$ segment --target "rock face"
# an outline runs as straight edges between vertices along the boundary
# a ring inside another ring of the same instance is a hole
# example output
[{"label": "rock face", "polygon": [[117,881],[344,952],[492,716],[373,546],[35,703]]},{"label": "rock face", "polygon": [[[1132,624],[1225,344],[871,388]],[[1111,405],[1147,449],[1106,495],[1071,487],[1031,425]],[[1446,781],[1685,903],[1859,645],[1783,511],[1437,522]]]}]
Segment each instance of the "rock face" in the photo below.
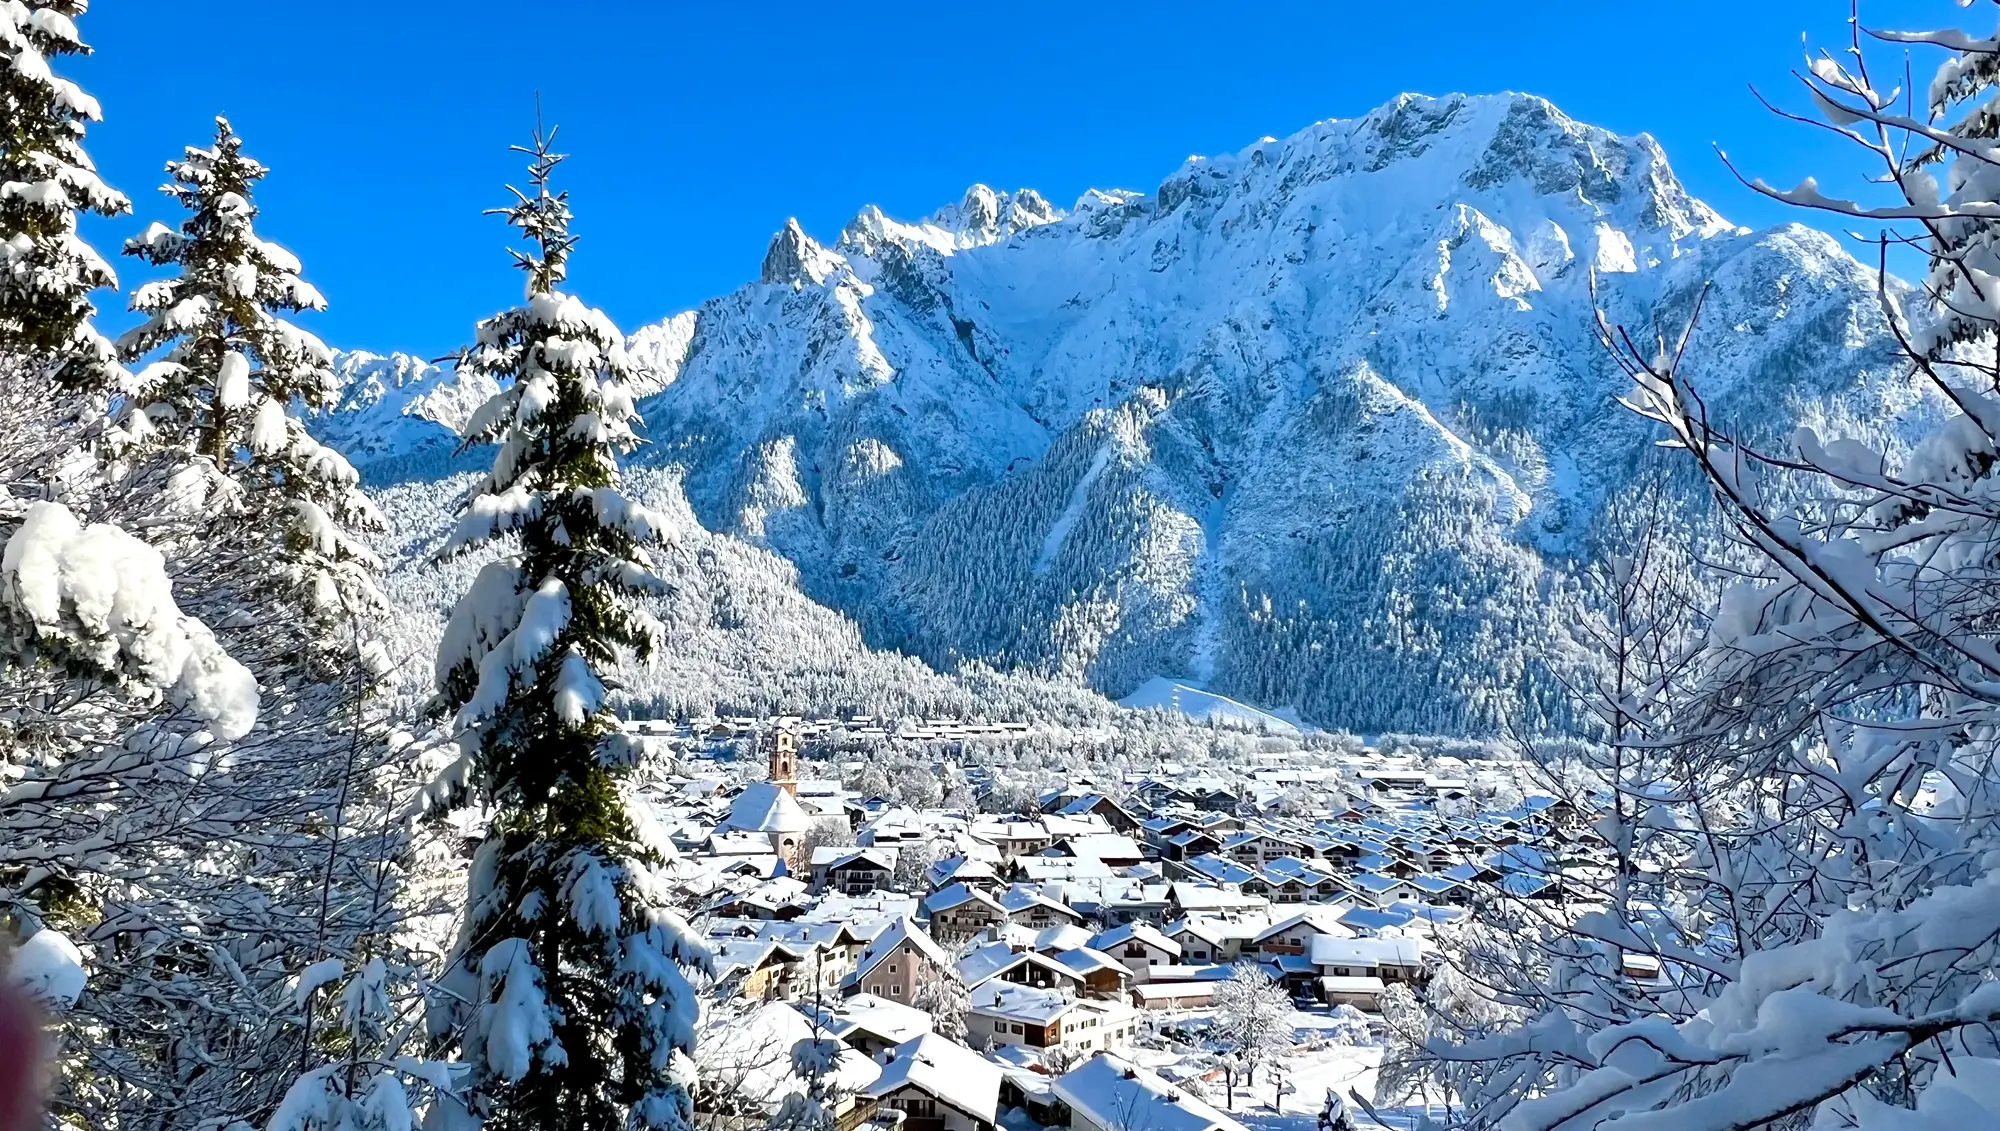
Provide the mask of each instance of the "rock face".
[{"label": "rock face", "polygon": [[1591,279],[1610,318],[1641,333],[1678,331],[1704,284],[1712,284],[1690,357],[1715,412],[1775,436],[1794,422],[1909,421],[1934,409],[1895,371],[1870,272],[1811,229],[1739,230],[1683,190],[1656,143],[1577,124],[1537,97],[1403,97],[1360,119],[1327,121],[1226,157],[1190,160],[1150,194],[1092,190],[1064,214],[1033,193],[972,188],[961,203],[909,224],[867,208],[826,248],[789,223],[767,253],[761,280],[634,337],[658,389],[642,405],[652,442],[644,458],[686,467],[684,488],[700,522],[790,558],[807,593],[854,616],[874,646],[905,649],[942,666],[968,657],[1070,673],[1115,697],[1165,675],[1330,726],[1467,732],[1560,722],[1559,693],[1539,675],[1567,562],[1586,552],[1603,509],[1653,457],[1649,431],[1615,403],[1624,381],[1594,336]]}]

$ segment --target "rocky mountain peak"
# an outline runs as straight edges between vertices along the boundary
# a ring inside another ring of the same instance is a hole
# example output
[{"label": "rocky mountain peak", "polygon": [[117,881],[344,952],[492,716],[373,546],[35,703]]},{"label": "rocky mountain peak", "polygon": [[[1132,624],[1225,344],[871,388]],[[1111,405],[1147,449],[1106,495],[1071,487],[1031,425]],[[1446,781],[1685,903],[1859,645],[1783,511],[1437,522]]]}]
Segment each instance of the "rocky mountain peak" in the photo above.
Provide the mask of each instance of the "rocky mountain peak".
[{"label": "rocky mountain peak", "polygon": [[769,244],[761,269],[760,280],[764,284],[799,286],[823,284],[842,263],[841,258],[818,243],[805,233],[796,218],[789,218]]}]

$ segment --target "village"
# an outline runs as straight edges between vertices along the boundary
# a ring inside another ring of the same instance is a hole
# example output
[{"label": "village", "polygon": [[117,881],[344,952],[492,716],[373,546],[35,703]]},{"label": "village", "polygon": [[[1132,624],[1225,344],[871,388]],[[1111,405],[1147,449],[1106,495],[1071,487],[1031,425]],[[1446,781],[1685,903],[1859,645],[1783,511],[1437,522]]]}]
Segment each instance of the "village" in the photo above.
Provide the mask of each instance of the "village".
[{"label": "village", "polygon": [[[789,1059],[799,1042],[838,1040],[835,1113],[841,1131],[872,1123],[918,1130],[1223,1131],[1292,1126],[1365,1097],[1382,1038],[1379,1012],[1389,994],[1421,994],[1442,959],[1435,937],[1494,899],[1563,902],[1568,885],[1605,871],[1604,845],[1574,801],[1525,793],[1505,809],[1482,808],[1516,768],[1434,758],[1425,766],[1371,752],[1237,773],[1174,766],[1042,792],[1025,812],[913,807],[841,786],[839,763],[805,760],[813,741],[865,728],[876,741],[973,743],[1009,732],[1003,724],[885,723],[867,719],[832,722],[795,719],[626,724],[677,752],[675,774],[654,792],[654,814],[679,855],[668,874],[715,957],[695,1096],[698,1121],[712,1129],[763,1127],[803,1081]],[[990,799],[1003,784],[989,768],[936,765]],[[1641,981],[1659,974],[1635,955],[1626,974]],[[708,757],[724,741],[737,753]]]}]

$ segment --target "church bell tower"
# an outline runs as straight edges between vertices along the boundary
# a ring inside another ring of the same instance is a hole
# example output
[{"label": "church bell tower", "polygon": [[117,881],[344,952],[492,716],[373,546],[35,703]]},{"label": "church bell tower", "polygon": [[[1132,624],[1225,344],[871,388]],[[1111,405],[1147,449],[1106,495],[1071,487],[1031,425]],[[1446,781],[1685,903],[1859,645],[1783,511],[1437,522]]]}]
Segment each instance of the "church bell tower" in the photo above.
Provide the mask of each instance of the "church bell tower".
[{"label": "church bell tower", "polygon": [[769,765],[769,781],[786,793],[795,797],[797,793],[797,765],[798,749],[797,736],[790,730],[781,728],[773,731],[767,742]]}]

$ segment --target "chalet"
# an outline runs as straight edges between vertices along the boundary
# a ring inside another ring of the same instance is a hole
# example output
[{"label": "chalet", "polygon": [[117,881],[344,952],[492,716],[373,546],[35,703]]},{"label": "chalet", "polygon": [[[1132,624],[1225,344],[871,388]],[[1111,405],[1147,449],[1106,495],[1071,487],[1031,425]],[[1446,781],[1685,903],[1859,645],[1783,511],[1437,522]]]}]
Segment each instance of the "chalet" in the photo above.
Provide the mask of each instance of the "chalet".
[{"label": "chalet", "polygon": [[836,1005],[817,1005],[809,1001],[798,1006],[808,1018],[816,1018],[826,1031],[849,1046],[872,1058],[932,1031],[932,1016],[922,1010],[865,994],[860,994],[839,1001]]},{"label": "chalet", "polygon": [[1085,859],[1095,859],[1114,869],[1137,866],[1145,860],[1145,854],[1138,844],[1128,836],[1116,834],[1092,834],[1066,838],[1055,843],[1045,854]]},{"label": "chalet", "polygon": [[931,894],[924,902],[933,929],[939,937],[955,940],[969,938],[989,929],[1010,921],[1010,912],[994,896],[979,888],[963,883],[954,883]]},{"label": "chalet", "polygon": [[1149,980],[1149,968],[1179,964],[1183,957],[1183,947],[1147,923],[1129,923],[1104,932],[1092,938],[1090,945],[1095,949],[1111,955],[1123,964],[1139,983]]},{"label": "chalet", "polygon": [[1185,883],[1172,883],[1169,893],[1169,913],[1175,917],[1197,914],[1212,915],[1244,915],[1262,913],[1269,905],[1269,901],[1261,897],[1239,891],[1231,891],[1213,884]]},{"label": "chalet", "polygon": [[1308,850],[1299,840],[1266,831],[1244,831],[1227,838],[1217,852],[1242,865],[1253,867],[1268,863],[1287,856],[1299,856]]},{"label": "chalet", "polygon": [[1069,1131],[1245,1131],[1244,1125],[1179,1086],[1116,1056],[1102,1054],[1056,1079],[1051,1086],[1066,1116]]},{"label": "chalet", "polygon": [[1053,957],[1002,942],[995,942],[979,948],[959,960],[954,969],[958,980],[970,989],[995,981],[1035,988],[1081,992],[1086,987],[1083,975]]},{"label": "chalet", "polygon": [[1066,923],[1073,924],[1081,923],[1082,915],[1066,905],[1028,888],[1016,886],[998,896],[998,902],[1005,911],[1008,922],[1040,929]]},{"label": "chalet", "polygon": [[869,944],[858,956],[854,973],[844,982],[843,989],[848,994],[864,993],[896,1002],[908,1002],[915,994],[916,988],[930,978],[952,978],[956,976],[955,965],[948,954],[908,917],[901,917]]},{"label": "chalet", "polygon": [[1057,808],[1056,813],[1066,816],[1094,815],[1102,819],[1112,829],[1122,834],[1139,830],[1140,823],[1137,817],[1109,797],[1099,793],[1087,793]]},{"label": "chalet", "polygon": [[1309,958],[1324,977],[1376,977],[1387,983],[1421,984],[1429,979],[1429,968],[1425,965],[1422,945],[1418,940],[1399,938],[1340,938],[1328,936],[1314,940]]},{"label": "chalet", "polygon": [[1133,974],[1113,956],[1102,951],[1085,946],[1072,949],[1053,955],[1056,961],[1079,974],[1083,981],[1082,992],[1087,996],[1102,999],[1122,999],[1134,979]]},{"label": "chalet", "polygon": [[902,1112],[905,1131],[996,1131],[1001,1070],[991,1062],[963,1046],[935,1034],[926,1034],[895,1048],[876,1081],[860,1093],[882,1108]]},{"label": "chalet", "polygon": [[816,891],[832,890],[851,895],[865,894],[877,890],[890,888],[898,853],[895,848],[873,847],[845,850],[821,866],[817,858],[823,850],[815,850],[814,877]]},{"label": "chalet", "polygon": [[969,1038],[975,1043],[983,1040],[989,1049],[1020,1047],[1035,1049],[1061,1048],[1069,1052],[1087,1054],[1128,1045],[1138,1026],[1137,1012],[1124,1002],[1066,997],[1059,992],[991,981],[971,991],[967,1024]]},{"label": "chalet", "polygon": [[1250,940],[1258,954],[1268,957],[1307,955],[1318,938],[1351,938],[1354,932],[1340,922],[1340,908],[1312,907],[1281,920],[1265,928]]},{"label": "chalet", "polygon": [[1202,829],[1188,828],[1167,838],[1161,849],[1162,857],[1172,860],[1182,860],[1219,851],[1223,842],[1220,835]]},{"label": "chalet", "polygon": [[1002,884],[992,863],[964,855],[954,855],[937,861],[926,871],[925,883],[932,892],[956,883],[987,889],[996,889]]},{"label": "chalet", "polygon": [[1422,899],[1424,892],[1408,880],[1372,872],[1360,872],[1348,877],[1345,881],[1356,905],[1378,908],[1384,908],[1399,902],[1415,902]]}]

